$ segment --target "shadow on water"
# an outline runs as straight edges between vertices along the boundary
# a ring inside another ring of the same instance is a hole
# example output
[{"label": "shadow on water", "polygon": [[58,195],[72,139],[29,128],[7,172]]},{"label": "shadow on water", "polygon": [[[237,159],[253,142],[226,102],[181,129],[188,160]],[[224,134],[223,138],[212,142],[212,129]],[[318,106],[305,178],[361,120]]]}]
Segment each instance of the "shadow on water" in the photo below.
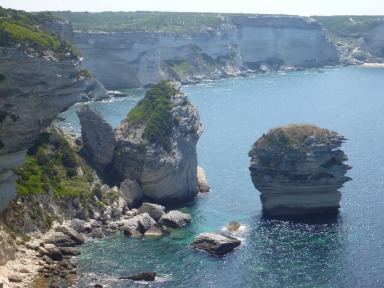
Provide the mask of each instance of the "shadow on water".
[{"label": "shadow on water", "polygon": [[286,221],[294,223],[300,223],[313,225],[320,224],[336,224],[342,221],[342,218],[338,210],[338,212],[321,215],[321,214],[315,215],[300,215],[278,216],[271,216],[264,213],[260,216],[260,217],[262,221],[275,220]]}]

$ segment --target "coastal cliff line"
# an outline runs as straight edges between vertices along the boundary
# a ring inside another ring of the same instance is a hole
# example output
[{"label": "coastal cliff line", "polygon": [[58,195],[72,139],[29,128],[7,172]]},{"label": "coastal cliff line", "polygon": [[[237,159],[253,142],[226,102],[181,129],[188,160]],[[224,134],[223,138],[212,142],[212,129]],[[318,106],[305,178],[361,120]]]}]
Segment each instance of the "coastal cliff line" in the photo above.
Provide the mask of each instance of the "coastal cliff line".
[{"label": "coastal cliff line", "polygon": [[75,31],[73,35],[73,42],[80,50],[84,58],[84,64],[106,87],[115,88],[141,87],[167,79],[177,80],[183,83],[191,83],[204,79],[216,79],[244,75],[248,72],[275,70],[285,67],[305,68],[339,64],[338,50],[328,39],[325,30],[314,19],[295,16],[259,15],[250,16],[219,16],[220,23],[211,27],[202,25],[199,29],[178,32],[146,31],[125,31],[113,32],[91,31]]}]

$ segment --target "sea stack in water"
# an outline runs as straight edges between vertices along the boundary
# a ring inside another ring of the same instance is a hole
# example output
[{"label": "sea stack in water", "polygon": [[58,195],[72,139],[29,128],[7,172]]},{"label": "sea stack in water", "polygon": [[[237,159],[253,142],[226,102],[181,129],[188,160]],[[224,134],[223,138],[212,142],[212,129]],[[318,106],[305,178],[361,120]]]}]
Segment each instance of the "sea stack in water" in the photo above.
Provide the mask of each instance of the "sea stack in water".
[{"label": "sea stack in water", "polygon": [[250,170],[253,184],[261,193],[261,200],[263,208],[263,212],[269,215],[299,215],[333,213],[338,211],[341,194],[338,190],[347,181],[352,180],[344,175],[351,167],[343,163],[347,158],[344,152],[338,149],[346,138],[337,133],[311,125],[288,125],[290,126],[271,129],[268,133],[259,138],[253,145],[249,153],[251,159]]}]

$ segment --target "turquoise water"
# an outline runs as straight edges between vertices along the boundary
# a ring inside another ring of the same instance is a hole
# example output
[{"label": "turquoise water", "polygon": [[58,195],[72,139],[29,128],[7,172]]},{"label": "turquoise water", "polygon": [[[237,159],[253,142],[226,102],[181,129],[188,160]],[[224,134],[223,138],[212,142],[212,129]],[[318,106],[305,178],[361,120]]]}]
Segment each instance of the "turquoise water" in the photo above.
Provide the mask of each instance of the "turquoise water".
[{"label": "turquoise water", "polygon": [[[198,106],[205,131],[198,143],[199,165],[204,168],[212,191],[190,203],[178,207],[194,216],[192,224],[185,229],[173,231],[170,235],[160,238],[146,238],[132,239],[119,235],[83,245],[78,265],[80,273],[92,272],[97,281],[111,287],[148,287],[146,284],[115,280],[119,277],[147,271],[157,271],[159,279],[149,287],[384,287],[384,199],[383,195],[384,185],[384,69],[362,68],[328,68],[319,73],[315,70],[278,74],[270,74],[249,78],[222,80],[183,88],[194,105]],[[343,196],[338,217],[300,220],[274,220],[263,218],[258,191],[253,187],[248,170],[249,160],[247,154],[253,142],[270,128],[290,123],[310,123],[339,132],[349,139],[343,146],[353,168],[347,174],[354,179],[341,190]],[[239,235],[244,243],[234,252],[222,258],[215,257],[187,248],[195,236],[201,232],[217,231],[233,219],[246,225],[246,230]],[[143,95],[144,90],[129,90],[132,96],[115,101],[90,104],[97,107],[115,127],[119,122]],[[79,128],[74,113],[75,107],[64,114],[77,134]],[[90,281],[87,276],[79,285],[84,285]]]}]

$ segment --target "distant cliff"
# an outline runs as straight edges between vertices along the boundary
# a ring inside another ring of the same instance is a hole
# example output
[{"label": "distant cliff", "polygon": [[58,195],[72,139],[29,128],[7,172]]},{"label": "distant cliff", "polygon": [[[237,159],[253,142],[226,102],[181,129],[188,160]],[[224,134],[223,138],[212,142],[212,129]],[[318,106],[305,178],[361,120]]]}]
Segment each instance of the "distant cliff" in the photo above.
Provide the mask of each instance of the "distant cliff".
[{"label": "distant cliff", "polygon": [[[60,16],[72,18],[75,26],[80,23],[81,31],[75,31],[73,38],[74,43],[80,50],[84,58],[84,64],[105,86],[115,88],[140,87],[166,79],[172,79],[184,82],[192,82],[207,78],[214,79],[243,75],[249,69],[257,71],[275,70],[288,67],[304,68],[338,64],[339,55],[335,46],[328,41],[327,36],[322,27],[312,19],[294,16],[246,15],[233,15],[207,14],[203,17],[193,13],[180,16],[179,13],[159,13],[145,13],[129,14],[132,20],[124,22],[120,25],[111,23],[109,32],[105,32],[109,27],[95,25],[91,32],[84,21],[78,18],[79,14],[63,12]],[[104,13],[89,14],[82,16],[103,19]],[[108,19],[122,17],[121,13],[111,14]],[[151,19],[150,25],[142,19]],[[163,25],[154,26],[158,21]],[[153,20],[154,16],[163,18]],[[137,23],[143,23],[141,29]],[[94,31],[99,28],[105,31]],[[195,23],[201,21],[200,25]]]}]

